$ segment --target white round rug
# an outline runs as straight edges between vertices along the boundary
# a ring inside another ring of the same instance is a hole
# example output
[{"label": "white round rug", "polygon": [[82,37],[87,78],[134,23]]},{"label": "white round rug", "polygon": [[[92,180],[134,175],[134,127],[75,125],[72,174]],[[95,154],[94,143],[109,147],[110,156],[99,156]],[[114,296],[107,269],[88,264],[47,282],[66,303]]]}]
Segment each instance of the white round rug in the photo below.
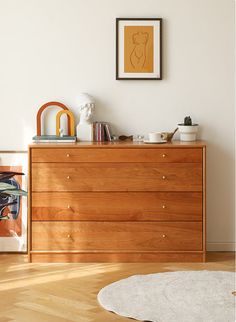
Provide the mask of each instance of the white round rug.
[{"label": "white round rug", "polygon": [[219,271],[181,271],[144,275],[136,275],[113,283],[101,289],[98,295],[98,301],[102,307],[119,315],[143,321],[162,322],[234,322],[235,318],[234,305],[235,297],[232,293],[235,287],[235,273]]}]

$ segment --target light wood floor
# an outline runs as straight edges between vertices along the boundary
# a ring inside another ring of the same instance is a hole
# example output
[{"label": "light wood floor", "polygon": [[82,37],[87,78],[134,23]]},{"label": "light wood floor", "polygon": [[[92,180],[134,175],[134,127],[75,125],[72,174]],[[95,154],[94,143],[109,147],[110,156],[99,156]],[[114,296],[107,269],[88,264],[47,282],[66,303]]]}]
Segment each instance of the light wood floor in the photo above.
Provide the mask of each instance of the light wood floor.
[{"label": "light wood floor", "polygon": [[97,321],[95,322],[132,321],[131,319],[122,318],[104,310],[98,305],[96,298],[98,291],[104,286],[114,281],[136,274],[144,274],[168,271],[187,270],[219,270],[234,271],[234,253],[209,253],[207,259],[206,263],[134,263],[130,264],[124,263],[63,264],[31,264],[27,263],[27,258],[23,255],[0,255],[0,322],[68,322],[72,321],[77,322],[84,322]]}]

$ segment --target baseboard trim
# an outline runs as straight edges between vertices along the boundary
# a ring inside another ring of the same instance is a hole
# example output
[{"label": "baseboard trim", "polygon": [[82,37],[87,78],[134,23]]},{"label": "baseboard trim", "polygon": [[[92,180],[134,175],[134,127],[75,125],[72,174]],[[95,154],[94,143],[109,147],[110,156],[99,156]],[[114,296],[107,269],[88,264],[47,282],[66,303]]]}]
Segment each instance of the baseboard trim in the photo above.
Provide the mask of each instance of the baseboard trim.
[{"label": "baseboard trim", "polygon": [[31,251],[29,255],[29,262],[48,262],[52,263],[77,262],[97,262],[116,262],[125,263],[158,262],[205,262],[205,253],[199,251],[193,252],[149,252],[123,253],[125,252],[118,253],[92,252],[88,253],[78,252],[69,252],[61,251],[63,252],[43,251]]},{"label": "baseboard trim", "polygon": [[236,243],[232,242],[220,242],[222,243],[214,242],[208,242],[207,245],[207,251],[235,251],[236,249]]}]

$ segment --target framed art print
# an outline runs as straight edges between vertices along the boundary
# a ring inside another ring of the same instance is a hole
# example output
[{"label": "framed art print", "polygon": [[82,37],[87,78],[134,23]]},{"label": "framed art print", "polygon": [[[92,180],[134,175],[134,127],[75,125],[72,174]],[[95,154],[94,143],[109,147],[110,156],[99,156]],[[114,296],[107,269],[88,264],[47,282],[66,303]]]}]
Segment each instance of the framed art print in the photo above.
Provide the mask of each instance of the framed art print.
[{"label": "framed art print", "polygon": [[[25,252],[27,249],[27,197],[8,195],[10,196],[4,195],[6,196],[0,196],[0,252]],[[13,185],[17,188],[27,191],[27,171],[28,165],[27,152],[22,152],[0,151],[0,172],[9,171],[15,172],[24,173],[24,175],[15,176],[10,179],[7,179],[3,182]],[[2,207],[6,204],[10,204],[6,207]]]},{"label": "framed art print", "polygon": [[116,18],[116,80],[162,80],[162,18]]}]

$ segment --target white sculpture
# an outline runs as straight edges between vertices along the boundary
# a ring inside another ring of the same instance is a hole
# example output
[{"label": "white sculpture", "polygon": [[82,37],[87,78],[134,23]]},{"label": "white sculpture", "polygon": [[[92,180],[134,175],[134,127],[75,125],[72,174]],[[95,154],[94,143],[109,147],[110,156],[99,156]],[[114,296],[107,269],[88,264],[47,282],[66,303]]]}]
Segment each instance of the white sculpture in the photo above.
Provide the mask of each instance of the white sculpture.
[{"label": "white sculpture", "polygon": [[93,126],[91,120],[92,117],[94,113],[95,107],[95,103],[93,97],[86,93],[82,93],[84,94],[79,95],[79,107],[80,119],[79,123],[76,128],[76,133],[78,142],[79,141],[93,141]]}]

